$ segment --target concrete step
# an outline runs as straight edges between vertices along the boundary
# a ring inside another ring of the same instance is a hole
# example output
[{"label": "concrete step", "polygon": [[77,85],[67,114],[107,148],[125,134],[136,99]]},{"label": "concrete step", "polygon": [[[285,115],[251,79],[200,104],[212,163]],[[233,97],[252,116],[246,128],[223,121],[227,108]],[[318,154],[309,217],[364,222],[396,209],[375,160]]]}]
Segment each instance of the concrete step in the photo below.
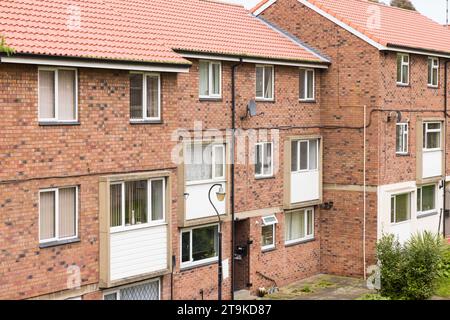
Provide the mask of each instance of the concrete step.
[{"label": "concrete step", "polygon": [[234,293],[234,299],[237,300],[256,300],[257,298],[256,296],[252,295],[250,291],[248,290],[239,290]]}]

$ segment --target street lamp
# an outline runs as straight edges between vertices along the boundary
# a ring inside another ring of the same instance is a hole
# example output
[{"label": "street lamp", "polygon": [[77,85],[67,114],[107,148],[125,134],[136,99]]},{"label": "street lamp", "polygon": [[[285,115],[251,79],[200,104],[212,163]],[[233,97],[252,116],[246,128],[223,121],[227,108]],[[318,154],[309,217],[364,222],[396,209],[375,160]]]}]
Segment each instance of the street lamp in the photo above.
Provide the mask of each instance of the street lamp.
[{"label": "street lamp", "polygon": [[213,188],[218,186],[220,188],[219,189],[216,193],[217,200],[221,202],[224,201],[226,193],[225,192],[221,184],[215,184],[210,187],[208,194],[208,197],[209,201],[216,212],[219,223],[218,238],[218,294],[218,301],[222,300],[222,276],[223,278],[222,271],[223,271],[222,266],[222,225],[221,227],[222,222],[220,218],[220,215],[217,209],[214,205],[211,199],[211,192]]}]

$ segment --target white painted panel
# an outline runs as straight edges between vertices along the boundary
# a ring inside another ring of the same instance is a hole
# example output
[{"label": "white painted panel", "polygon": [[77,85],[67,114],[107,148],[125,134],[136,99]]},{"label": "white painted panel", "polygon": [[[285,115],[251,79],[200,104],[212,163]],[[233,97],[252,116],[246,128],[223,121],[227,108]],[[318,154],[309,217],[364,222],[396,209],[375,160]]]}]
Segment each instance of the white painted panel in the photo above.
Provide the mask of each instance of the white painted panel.
[{"label": "white painted panel", "polygon": [[424,151],[423,154],[423,166],[422,164],[423,172],[423,178],[434,177],[442,175],[442,152],[443,151],[440,150],[436,151]]},{"label": "white painted panel", "polygon": [[320,196],[319,191],[319,171],[311,171],[307,172],[295,172],[291,173],[291,203],[295,203],[316,200],[318,200]]},{"label": "white painted panel", "polygon": [[[214,216],[216,216],[214,209],[209,201],[208,194],[210,187],[216,183],[213,182],[211,183],[200,184],[190,185],[186,186],[186,191],[189,195],[186,201],[186,220],[189,220]],[[225,205],[226,201],[221,202],[217,200],[216,193],[219,189],[218,185],[211,192],[211,199],[220,214],[225,214]],[[226,183],[221,183],[225,191],[226,189]]]},{"label": "white painted panel", "polygon": [[168,267],[167,256],[167,225],[156,226],[115,233],[111,233],[110,250],[110,264],[111,280],[116,280],[152,272],[164,270]]}]

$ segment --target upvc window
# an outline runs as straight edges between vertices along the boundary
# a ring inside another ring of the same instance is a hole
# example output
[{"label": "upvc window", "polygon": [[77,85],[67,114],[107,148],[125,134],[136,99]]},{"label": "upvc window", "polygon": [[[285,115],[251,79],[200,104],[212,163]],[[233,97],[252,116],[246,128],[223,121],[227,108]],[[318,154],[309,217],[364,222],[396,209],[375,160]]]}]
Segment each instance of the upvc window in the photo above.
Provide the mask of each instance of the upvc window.
[{"label": "upvc window", "polygon": [[125,286],[117,289],[111,290],[106,291],[103,295],[103,300],[160,300],[160,279],[156,280],[153,280],[142,283]]},{"label": "upvc window", "polygon": [[113,231],[116,230],[138,225],[161,223],[165,221],[165,178],[157,178],[155,179],[117,182],[110,185],[110,226]]},{"label": "upvc window", "polygon": [[426,150],[432,150],[441,149],[441,136],[442,123],[440,122],[425,122],[423,125],[423,149]]},{"label": "upvc window", "polygon": [[225,145],[214,143],[209,144],[197,143],[186,144],[185,153],[185,173],[186,181],[191,182],[201,182],[220,181],[225,179]]},{"label": "upvc window", "polygon": [[429,57],[428,60],[428,86],[433,87],[438,87],[439,79],[438,77],[439,73],[439,58]]},{"label": "upvc window", "polygon": [[436,185],[434,184],[432,185],[422,186],[417,189],[417,211],[419,215],[422,214],[434,211],[436,210]]},{"label": "upvc window", "polygon": [[261,240],[261,248],[263,251],[275,248],[276,230],[276,225],[278,221],[275,215],[270,215],[272,216],[267,216],[262,218]]},{"label": "upvc window", "polygon": [[397,123],[396,126],[396,153],[399,154],[407,154],[408,152],[408,123]]},{"label": "upvc window", "polygon": [[258,65],[256,68],[256,98],[260,100],[274,100],[274,66]]},{"label": "upvc window", "polygon": [[399,53],[398,55],[397,53],[397,83],[403,85],[408,85],[409,83],[410,63],[410,58],[409,54],[403,54]]},{"label": "upvc window", "polygon": [[184,266],[193,265],[215,261],[217,260],[218,254],[218,238],[219,224],[193,228],[181,231],[181,265]]},{"label": "upvc window", "polygon": [[318,169],[319,147],[319,139],[313,139],[311,140],[298,140],[292,141],[291,146],[291,171],[295,172],[314,171]]},{"label": "upvc window", "polygon": [[65,187],[61,188],[54,188],[41,190],[39,193],[39,237],[40,243],[43,243],[73,239],[77,238],[78,234],[78,196],[77,187]]},{"label": "upvc window", "polygon": [[53,68],[41,67],[38,71],[38,81],[39,93],[38,106],[39,122],[76,122],[78,117],[77,104],[77,92],[77,70],[68,68]]},{"label": "upvc window", "polygon": [[203,61],[199,61],[199,98],[221,98],[221,85],[222,79],[221,62]]},{"label": "upvc window", "polygon": [[314,69],[300,69],[300,73],[299,92],[300,100],[309,101],[311,101],[315,99],[315,74]]},{"label": "upvc window", "polygon": [[264,142],[262,143],[257,143],[255,150],[255,177],[268,177],[273,175],[273,144],[270,142]]},{"label": "upvc window", "polygon": [[145,73],[130,73],[130,117],[131,121],[157,121],[161,120],[161,80],[159,74]]},{"label": "upvc window", "polygon": [[293,212],[289,212],[285,213],[285,243],[290,244],[314,238],[314,210],[311,208]]},{"label": "upvc window", "polygon": [[399,194],[391,196],[391,223],[398,223],[410,220],[411,216],[411,193],[402,193],[404,194]]}]

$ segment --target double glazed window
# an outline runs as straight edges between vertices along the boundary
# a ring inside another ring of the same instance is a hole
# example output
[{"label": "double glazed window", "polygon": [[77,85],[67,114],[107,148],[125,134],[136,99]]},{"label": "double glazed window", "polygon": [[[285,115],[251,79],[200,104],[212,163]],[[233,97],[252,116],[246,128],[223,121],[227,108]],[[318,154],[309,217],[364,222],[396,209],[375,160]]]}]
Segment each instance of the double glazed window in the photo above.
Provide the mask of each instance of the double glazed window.
[{"label": "double glazed window", "polygon": [[273,151],[272,146],[273,146],[271,142],[266,142],[262,143],[257,143],[255,149],[255,177],[267,177],[273,175]]},{"label": "double glazed window", "polygon": [[274,66],[265,66],[257,65],[256,68],[256,98],[260,100],[274,100]]},{"label": "double glazed window", "polygon": [[285,240],[286,244],[294,243],[308,239],[314,238],[314,213],[313,209],[306,209],[302,210],[293,212],[289,212],[285,214]]},{"label": "double glazed window", "polygon": [[262,251],[275,248],[275,243],[276,225],[278,221],[275,215],[270,215],[272,216],[267,216],[262,218],[261,240],[261,247]]},{"label": "double glazed window", "polygon": [[439,67],[439,60],[440,59],[431,57],[429,58],[428,59],[428,85],[431,87],[438,87],[439,79],[438,81]]},{"label": "double glazed window", "polygon": [[160,281],[158,280],[156,281],[152,281],[135,285],[131,285],[107,292],[103,295],[104,300],[160,300]]},{"label": "double glazed window", "polygon": [[162,177],[157,179],[142,180],[113,183],[110,186],[110,227],[125,227],[142,224],[149,223],[161,222],[165,221],[165,181]]},{"label": "double glazed window", "polygon": [[38,74],[39,80],[39,122],[72,122],[77,121],[77,69],[59,68],[39,68]]},{"label": "double glazed window", "polygon": [[63,188],[56,188],[41,190],[39,194],[39,238],[41,243],[73,239],[77,237],[78,227],[77,228],[78,210],[78,202],[77,187],[65,187]]},{"label": "double glazed window", "polygon": [[408,124],[406,123],[397,123],[396,126],[396,153],[399,154],[407,154],[408,152]]},{"label": "double glazed window", "polygon": [[216,260],[218,255],[218,235],[219,225],[211,225],[204,227],[198,227],[187,230],[183,230],[181,233],[181,263],[185,265],[199,263]]},{"label": "double glazed window", "polygon": [[409,83],[410,58],[408,54],[399,54],[401,53],[397,54],[397,83],[403,85],[408,85]]},{"label": "double glazed window", "polygon": [[423,125],[423,149],[426,150],[431,150],[440,149],[441,147],[441,129],[442,125],[441,122],[425,122]]},{"label": "double glazed window", "polygon": [[199,63],[199,98],[221,98],[221,62],[201,61]]},{"label": "double glazed window", "polygon": [[411,193],[400,194],[391,196],[391,223],[397,223],[405,221],[410,220],[411,214]]},{"label": "double glazed window", "polygon": [[300,79],[299,86],[300,100],[311,101],[315,99],[314,95],[315,87],[315,81],[314,70],[312,69],[300,69],[300,76],[299,81]]},{"label": "double glazed window", "polygon": [[130,73],[130,119],[133,121],[157,121],[161,119],[161,107],[160,109],[161,100],[160,75],[158,74],[134,73]]},{"label": "double glazed window", "polygon": [[422,186],[417,189],[417,210],[418,214],[421,214],[436,210],[436,185],[428,185],[426,186]]},{"label": "double glazed window", "polygon": [[205,182],[225,179],[225,144],[212,144],[192,143],[186,145],[185,152],[185,171],[186,181],[191,182]]},{"label": "double glazed window", "polygon": [[318,169],[319,139],[313,139],[311,140],[298,140],[292,141],[291,146],[291,172],[313,171]]}]

